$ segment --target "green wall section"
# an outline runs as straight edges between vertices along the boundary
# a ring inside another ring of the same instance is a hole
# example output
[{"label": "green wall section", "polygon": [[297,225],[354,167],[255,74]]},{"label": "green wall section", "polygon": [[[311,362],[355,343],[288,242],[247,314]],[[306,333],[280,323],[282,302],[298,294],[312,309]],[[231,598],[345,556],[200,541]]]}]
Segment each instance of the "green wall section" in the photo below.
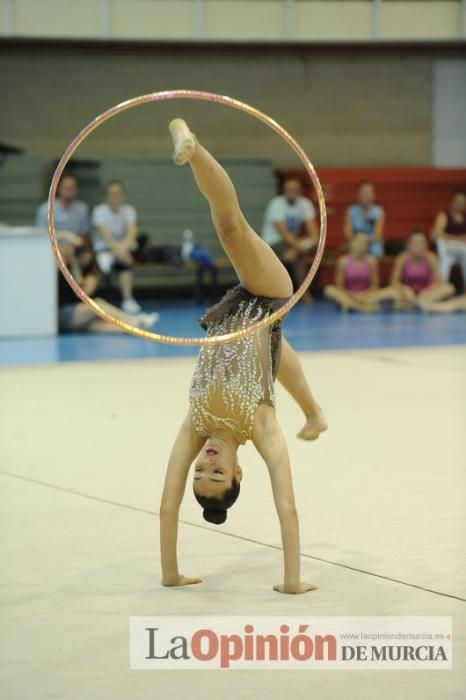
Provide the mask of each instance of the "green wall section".
[{"label": "green wall section", "polygon": [[[126,185],[127,199],[138,211],[139,230],[149,233],[153,244],[179,244],[183,230],[188,227],[194,231],[197,242],[208,246],[213,253],[220,253],[220,248],[211,222],[209,206],[198,190],[189,167],[175,167],[171,161],[145,158],[109,158],[98,161],[74,160],[70,167],[80,180],[80,197],[91,206],[103,201],[103,185],[114,178],[120,180]],[[27,155],[7,156],[0,164],[0,222],[15,225],[30,225],[34,223],[36,209],[47,191],[53,168],[40,157]],[[270,198],[276,194],[276,183],[273,173],[273,163],[268,160],[226,159],[222,162],[228,171],[237,189],[243,211],[254,228],[260,231],[264,209]]]}]

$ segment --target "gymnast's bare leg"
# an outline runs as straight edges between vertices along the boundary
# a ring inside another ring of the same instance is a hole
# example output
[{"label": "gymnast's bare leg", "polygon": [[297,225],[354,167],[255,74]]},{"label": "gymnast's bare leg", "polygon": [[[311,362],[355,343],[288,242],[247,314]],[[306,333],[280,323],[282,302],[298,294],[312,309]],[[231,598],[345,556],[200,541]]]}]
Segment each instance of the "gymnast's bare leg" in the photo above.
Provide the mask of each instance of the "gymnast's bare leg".
[{"label": "gymnast's bare leg", "polygon": [[317,439],[320,433],[325,431],[328,427],[322,411],[311,392],[300,362],[298,356],[283,336],[282,341],[282,348],[280,361],[278,369],[277,379],[301,408],[305,416],[306,420],[305,424],[298,434],[298,437],[304,440],[313,440]]},{"label": "gymnast's bare leg", "polygon": [[220,241],[234,268],[241,283],[251,294],[280,298],[288,298],[293,292],[292,281],[287,271],[272,249],[249,225],[240,207],[234,186],[225,170],[215,159],[193,136],[182,119],[174,119],[170,125],[170,130],[175,147],[174,161],[180,165],[184,157],[188,160],[198,187],[209,203],[213,222]]}]

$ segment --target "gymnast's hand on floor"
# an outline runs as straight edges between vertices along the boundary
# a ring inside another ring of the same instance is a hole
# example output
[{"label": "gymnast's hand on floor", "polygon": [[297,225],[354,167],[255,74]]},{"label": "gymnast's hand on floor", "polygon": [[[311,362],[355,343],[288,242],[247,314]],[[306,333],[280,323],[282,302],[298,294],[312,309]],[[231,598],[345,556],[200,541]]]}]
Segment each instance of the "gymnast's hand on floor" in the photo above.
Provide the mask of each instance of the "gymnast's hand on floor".
[{"label": "gymnast's hand on floor", "polygon": [[289,584],[278,584],[273,586],[273,590],[283,593],[292,594],[299,594],[318,589],[318,586],[303,582],[299,582],[301,583],[291,585]]},{"label": "gymnast's hand on floor", "polygon": [[202,579],[195,577],[187,577],[181,574],[175,577],[162,579],[162,585],[167,587],[184,586],[203,582]]}]

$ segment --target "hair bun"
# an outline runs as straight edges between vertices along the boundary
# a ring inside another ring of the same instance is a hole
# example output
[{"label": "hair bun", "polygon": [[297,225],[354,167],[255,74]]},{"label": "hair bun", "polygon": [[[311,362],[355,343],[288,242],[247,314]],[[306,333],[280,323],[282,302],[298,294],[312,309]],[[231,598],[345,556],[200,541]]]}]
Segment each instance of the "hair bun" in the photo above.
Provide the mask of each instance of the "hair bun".
[{"label": "hair bun", "polygon": [[205,508],[203,511],[203,516],[206,521],[217,524],[221,524],[225,522],[227,518],[227,509],[218,510],[220,509],[209,509]]}]

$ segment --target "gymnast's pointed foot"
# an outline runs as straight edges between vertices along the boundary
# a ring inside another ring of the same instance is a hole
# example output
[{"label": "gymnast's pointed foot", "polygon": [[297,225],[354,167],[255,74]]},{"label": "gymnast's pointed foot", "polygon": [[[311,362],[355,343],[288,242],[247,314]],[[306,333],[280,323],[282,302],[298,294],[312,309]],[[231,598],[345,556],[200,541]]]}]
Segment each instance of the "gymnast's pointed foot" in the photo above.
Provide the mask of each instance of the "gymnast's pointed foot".
[{"label": "gymnast's pointed foot", "polygon": [[324,416],[321,410],[317,409],[312,415],[308,416],[305,425],[297,435],[298,438],[309,441],[316,440],[322,432],[327,430],[328,426]]},{"label": "gymnast's pointed foot", "polygon": [[189,162],[193,155],[196,145],[196,140],[194,135],[190,130],[186,122],[180,118],[176,118],[171,121],[169,125],[169,129],[173,143],[174,149],[172,158],[174,163],[177,165],[184,165]]}]

